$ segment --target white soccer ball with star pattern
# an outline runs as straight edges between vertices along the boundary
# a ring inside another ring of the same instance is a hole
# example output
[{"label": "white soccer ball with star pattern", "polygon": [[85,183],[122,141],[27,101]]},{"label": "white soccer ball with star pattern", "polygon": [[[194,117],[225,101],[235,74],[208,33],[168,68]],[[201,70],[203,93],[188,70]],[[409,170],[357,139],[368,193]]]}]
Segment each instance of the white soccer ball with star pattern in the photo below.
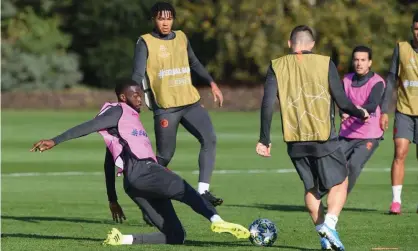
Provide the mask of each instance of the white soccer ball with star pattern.
[{"label": "white soccer ball with star pattern", "polygon": [[257,246],[272,246],[277,239],[278,237],[278,230],[273,222],[267,219],[257,219],[249,226],[250,236],[249,238],[251,242],[252,243]]}]

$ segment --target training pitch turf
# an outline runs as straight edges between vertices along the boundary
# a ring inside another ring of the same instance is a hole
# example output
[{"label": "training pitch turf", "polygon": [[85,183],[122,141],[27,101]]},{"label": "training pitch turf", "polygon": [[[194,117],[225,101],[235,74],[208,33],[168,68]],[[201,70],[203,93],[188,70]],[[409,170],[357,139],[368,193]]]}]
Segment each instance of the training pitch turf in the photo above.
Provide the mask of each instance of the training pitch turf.
[{"label": "training pitch turf", "polygon": [[[142,246],[102,247],[101,244],[111,227],[118,227],[122,233],[138,233],[153,232],[154,229],[145,225],[138,209],[127,197],[123,191],[121,178],[117,178],[118,197],[127,217],[126,223],[118,224],[112,222],[108,206],[103,171],[104,143],[98,134],[64,143],[51,151],[40,154],[28,152],[31,146],[38,139],[52,137],[65,130],[96,115],[96,111],[86,112],[49,112],[29,111],[25,112],[3,111],[1,128],[2,144],[2,170],[1,245],[3,250],[174,250],[258,250],[247,240],[236,240],[232,236],[211,233],[209,222],[184,205],[175,202],[175,207],[187,232],[187,240],[184,246]],[[264,159],[254,154],[259,130],[259,113],[236,113],[212,112],[211,116],[218,136],[216,171],[212,179],[211,191],[225,200],[224,204],[218,208],[221,216],[226,220],[247,226],[256,218],[267,218],[275,222],[280,231],[278,241],[268,250],[319,250],[319,240],[304,206],[303,197],[303,187],[287,155],[285,145],[282,140],[279,114],[274,115],[272,158]],[[411,150],[408,158],[403,194],[403,216],[390,216],[386,214],[391,200],[390,168],[393,152],[390,129],[381,145],[366,166],[343,211],[338,224],[338,230],[347,250],[369,250],[380,247],[393,248],[400,250],[418,250],[418,215],[415,211],[418,203],[418,163],[415,157],[415,146],[411,145]],[[177,151],[169,167],[180,174],[193,185],[197,185],[197,160],[200,144],[180,127],[177,142]],[[154,143],[152,116],[150,112],[144,112],[142,119]]]}]

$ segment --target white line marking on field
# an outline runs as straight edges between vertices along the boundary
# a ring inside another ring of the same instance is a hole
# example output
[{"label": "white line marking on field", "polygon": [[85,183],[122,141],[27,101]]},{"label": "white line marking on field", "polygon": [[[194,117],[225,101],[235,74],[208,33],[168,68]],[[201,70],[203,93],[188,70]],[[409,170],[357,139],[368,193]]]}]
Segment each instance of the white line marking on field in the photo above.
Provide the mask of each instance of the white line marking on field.
[{"label": "white line marking on field", "polygon": [[[85,176],[104,175],[104,172],[31,172],[29,173],[15,173],[1,174],[2,177],[23,177],[44,176]],[[214,170],[214,174],[246,174],[269,173],[278,173],[282,174],[287,173],[294,173],[297,171],[294,169],[251,169],[249,170]],[[389,168],[367,168],[362,171],[365,172],[378,172],[382,173],[385,172],[389,172],[392,170]],[[175,172],[181,174],[198,174],[200,171],[189,171],[187,172],[181,171]],[[406,168],[405,171],[408,172],[417,172],[418,168]]]}]

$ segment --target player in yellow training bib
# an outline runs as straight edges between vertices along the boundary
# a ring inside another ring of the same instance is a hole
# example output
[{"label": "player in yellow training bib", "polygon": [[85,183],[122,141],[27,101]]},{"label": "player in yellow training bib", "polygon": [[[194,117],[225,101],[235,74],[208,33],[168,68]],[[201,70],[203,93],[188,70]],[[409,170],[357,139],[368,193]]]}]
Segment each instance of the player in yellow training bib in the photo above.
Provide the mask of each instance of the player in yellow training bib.
[{"label": "player in yellow training bib", "polygon": [[206,199],[215,206],[221,205],[223,200],[212,195],[209,191],[211,177],[214,169],[216,153],[216,135],[208,112],[200,103],[200,97],[199,93],[192,83],[191,72],[195,73],[204,83],[211,87],[214,100],[222,107],[223,99],[222,93],[210,75],[196,57],[186,35],[181,30],[173,31],[172,26],[176,16],[176,11],[170,3],[164,2],[157,2],[151,9],[151,17],[155,27],[150,33],[140,36],[136,44],[132,80],[141,85],[145,93],[145,101],[147,105],[154,113],[154,125],[158,163],[164,166],[168,166],[175,152],[177,131],[180,124],[199,141],[201,146],[199,156],[199,175],[198,192]]},{"label": "player in yellow training bib", "polygon": [[[361,119],[368,119],[368,113],[365,109],[356,107],[346,96],[335,65],[329,57],[316,54],[312,52],[315,42],[312,29],[307,26],[299,26],[294,28],[290,36],[289,46],[293,51],[289,54],[273,60],[267,73],[261,110],[261,125],[259,142],[256,146],[256,153],[265,157],[270,157],[270,130],[275,101],[279,96],[283,134],[289,156],[295,167],[304,185],[306,205],[319,235],[322,249],[344,251],[344,246],[340,239],[336,229],[338,217],[345,203],[347,192],[347,162],[343,151],[340,146],[334,124],[334,100],[345,113]],[[328,212],[325,214],[321,198],[328,193]]]},{"label": "player in yellow training bib", "polygon": [[413,17],[411,29],[413,36],[413,40],[409,41],[399,42],[396,46],[393,53],[391,66],[387,78],[387,88],[382,106],[382,110],[381,125],[382,129],[387,129],[388,125],[388,109],[393,93],[393,88],[396,88],[397,99],[393,134],[395,151],[391,174],[392,184],[392,201],[389,212],[391,214],[401,214],[401,194],[404,177],[405,161],[409,151],[409,145],[412,141],[416,146],[416,156],[418,160],[418,64],[418,11]]}]

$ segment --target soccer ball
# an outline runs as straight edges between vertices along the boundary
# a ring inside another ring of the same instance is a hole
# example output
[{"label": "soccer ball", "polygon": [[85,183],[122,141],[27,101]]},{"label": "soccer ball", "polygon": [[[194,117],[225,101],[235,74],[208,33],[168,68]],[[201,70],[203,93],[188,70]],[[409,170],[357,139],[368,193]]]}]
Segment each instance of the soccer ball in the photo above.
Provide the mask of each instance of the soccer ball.
[{"label": "soccer ball", "polygon": [[273,244],[277,239],[278,235],[278,231],[274,223],[271,221],[267,219],[256,219],[249,227],[250,235],[249,240],[250,238],[251,243],[257,246],[272,246]]}]

